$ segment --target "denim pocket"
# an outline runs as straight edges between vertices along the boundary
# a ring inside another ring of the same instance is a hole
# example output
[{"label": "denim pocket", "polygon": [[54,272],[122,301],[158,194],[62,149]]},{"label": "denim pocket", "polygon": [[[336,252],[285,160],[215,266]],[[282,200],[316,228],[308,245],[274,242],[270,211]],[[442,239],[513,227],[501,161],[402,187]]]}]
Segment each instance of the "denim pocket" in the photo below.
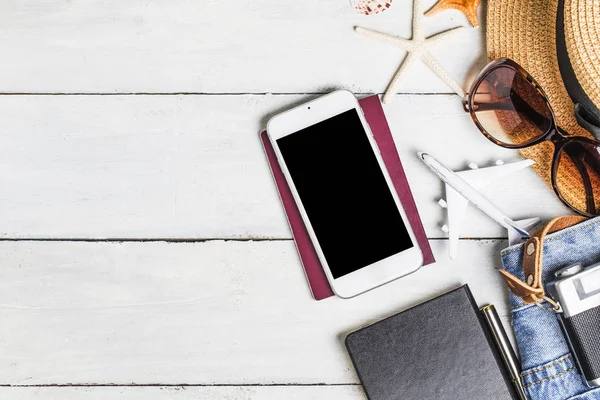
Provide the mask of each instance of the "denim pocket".
[{"label": "denim pocket", "polygon": [[568,399],[569,400],[596,400],[600,399],[600,388],[597,388],[580,395],[577,395]]},{"label": "denim pocket", "polygon": [[563,356],[531,369],[523,371],[521,375],[523,384],[528,397],[533,400],[561,400],[570,398],[574,395],[583,393],[588,389],[583,383],[570,353]]}]

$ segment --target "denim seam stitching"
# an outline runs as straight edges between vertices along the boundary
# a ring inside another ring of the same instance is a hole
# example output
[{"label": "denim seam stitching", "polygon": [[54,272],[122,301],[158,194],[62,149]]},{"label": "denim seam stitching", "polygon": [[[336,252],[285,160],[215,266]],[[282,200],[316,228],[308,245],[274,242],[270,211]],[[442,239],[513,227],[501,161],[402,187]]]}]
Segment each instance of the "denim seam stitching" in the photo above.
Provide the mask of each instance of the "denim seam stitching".
[{"label": "denim seam stitching", "polygon": [[516,305],[511,307],[511,310],[514,310],[518,308],[528,308],[533,306],[536,304],[521,303],[523,304]]},{"label": "denim seam stitching", "polygon": [[[569,233],[576,228],[587,227],[591,227],[595,225],[600,224],[600,220],[589,221],[589,224],[585,224],[585,222],[581,223],[554,233],[552,237],[545,239],[544,242],[549,242],[557,239]],[[518,251],[522,249],[522,245],[521,245],[509,250],[503,250],[501,253],[502,256]]]},{"label": "denim seam stitching", "polygon": [[560,376],[570,371],[575,369],[577,367],[572,367],[566,370],[560,372],[554,375],[532,383],[527,385],[522,386],[525,388],[533,386],[537,384],[545,382]]},{"label": "denim seam stitching", "polygon": [[521,250],[521,246],[518,246],[518,247],[508,250],[502,251],[501,254],[502,256],[513,253],[514,252]]},{"label": "denim seam stitching", "polygon": [[524,377],[534,373],[538,372],[556,365],[567,361],[570,357],[570,355],[566,355],[550,364],[545,366],[540,367],[535,369],[521,374],[522,377]]}]

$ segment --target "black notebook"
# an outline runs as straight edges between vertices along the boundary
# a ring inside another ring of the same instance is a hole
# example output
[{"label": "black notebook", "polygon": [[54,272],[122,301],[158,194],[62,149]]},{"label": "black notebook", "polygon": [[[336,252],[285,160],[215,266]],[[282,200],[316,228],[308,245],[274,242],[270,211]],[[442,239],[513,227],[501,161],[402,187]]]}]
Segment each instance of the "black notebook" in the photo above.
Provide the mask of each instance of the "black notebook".
[{"label": "black notebook", "polygon": [[506,371],[468,286],[464,285],[459,288],[350,334],[346,337],[346,345],[363,386],[370,400],[431,399],[490,399],[499,400],[516,398]]}]

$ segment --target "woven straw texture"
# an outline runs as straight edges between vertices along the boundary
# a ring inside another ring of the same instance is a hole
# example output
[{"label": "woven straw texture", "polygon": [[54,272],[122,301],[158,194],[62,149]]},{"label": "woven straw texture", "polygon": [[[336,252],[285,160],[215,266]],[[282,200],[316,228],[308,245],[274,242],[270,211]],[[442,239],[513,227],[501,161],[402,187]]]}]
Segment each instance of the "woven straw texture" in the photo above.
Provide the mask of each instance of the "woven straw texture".
[{"label": "woven straw texture", "polygon": [[[487,52],[490,60],[506,57],[514,60],[533,76],[547,94],[555,114],[559,126],[572,135],[579,135],[592,138],[591,134],[577,123],[574,114],[574,105],[563,84],[556,54],[556,23],[558,0],[489,0],[487,6]],[[592,0],[565,0],[565,35],[570,58],[578,79],[586,93],[596,104],[600,105],[600,22],[600,1]],[[558,185],[566,200],[575,206],[585,209],[585,198],[581,178],[571,162],[560,167]],[[524,157],[533,159],[536,163],[533,167],[541,178],[551,187],[551,163],[554,151],[554,147],[549,141],[520,151]]]},{"label": "woven straw texture", "polygon": [[566,0],[565,17],[565,33],[568,53],[578,80],[583,89],[594,104],[600,105],[600,1],[596,0]]}]

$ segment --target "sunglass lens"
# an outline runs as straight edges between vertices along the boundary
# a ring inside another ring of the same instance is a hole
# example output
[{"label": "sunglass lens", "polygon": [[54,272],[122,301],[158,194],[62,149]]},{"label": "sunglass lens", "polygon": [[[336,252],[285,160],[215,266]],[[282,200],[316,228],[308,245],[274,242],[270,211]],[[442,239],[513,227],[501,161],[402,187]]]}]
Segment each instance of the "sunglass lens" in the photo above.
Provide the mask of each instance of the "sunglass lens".
[{"label": "sunglass lens", "polygon": [[526,145],[537,139],[549,130],[552,125],[552,114],[548,105],[540,92],[521,74],[512,68],[501,66],[490,71],[472,93],[472,108],[476,119],[489,135],[501,143],[507,145]]},{"label": "sunglass lens", "polygon": [[555,174],[555,184],[557,189],[563,198],[572,208],[583,214],[591,216],[600,215],[600,145],[585,141],[571,141],[562,148],[558,156]]}]

